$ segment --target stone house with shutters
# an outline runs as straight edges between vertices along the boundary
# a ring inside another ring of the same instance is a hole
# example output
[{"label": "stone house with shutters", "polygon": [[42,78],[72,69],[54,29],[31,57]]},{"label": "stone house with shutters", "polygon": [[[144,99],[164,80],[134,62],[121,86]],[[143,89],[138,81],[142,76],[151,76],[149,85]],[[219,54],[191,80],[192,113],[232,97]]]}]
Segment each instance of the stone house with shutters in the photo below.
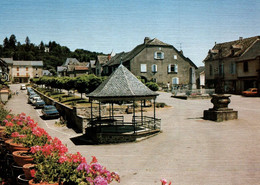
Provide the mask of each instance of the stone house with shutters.
[{"label": "stone house with shutters", "polygon": [[246,89],[256,87],[260,87],[259,81],[260,77],[259,73],[260,67],[260,36],[254,36],[256,37],[244,38],[240,37],[238,40],[222,43],[217,44],[210,50],[209,50],[208,54],[204,60],[205,66],[205,78],[206,88],[215,88],[216,92],[225,93],[232,93],[239,94]]},{"label": "stone house with shutters", "polygon": [[118,53],[114,56],[106,63],[103,66],[103,74],[108,75],[112,73],[121,63],[131,71],[135,76],[139,76],[146,81],[153,81],[157,83],[161,86],[166,86],[169,81],[173,88],[179,88],[181,87],[193,89],[196,88],[196,84],[195,71],[197,67],[191,60],[183,55],[182,51],[178,51],[175,47],[169,44],[165,43],[161,41],[156,38],[152,39],[145,37],[144,42],[133,49],[129,52],[124,52]]},{"label": "stone house with shutters", "polygon": [[43,61],[20,61],[14,60],[11,58],[2,58],[2,60],[6,61],[9,71],[8,77],[8,81],[16,83],[28,83],[31,78],[38,78],[42,76],[43,65]]}]

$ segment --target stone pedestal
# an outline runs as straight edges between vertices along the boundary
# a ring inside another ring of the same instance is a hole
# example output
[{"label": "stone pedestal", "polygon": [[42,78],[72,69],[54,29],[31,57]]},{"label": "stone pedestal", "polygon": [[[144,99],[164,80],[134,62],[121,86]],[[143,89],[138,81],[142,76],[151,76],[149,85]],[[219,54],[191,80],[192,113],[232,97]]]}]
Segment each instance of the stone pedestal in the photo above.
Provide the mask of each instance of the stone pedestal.
[{"label": "stone pedestal", "polygon": [[228,108],[228,104],[231,102],[229,98],[230,96],[231,95],[217,94],[213,94],[212,97],[211,101],[214,105],[214,107],[208,110],[206,110],[205,109],[203,118],[207,120],[211,120],[213,121],[220,122],[228,120],[233,120],[238,118],[238,112],[233,110],[233,109]]}]

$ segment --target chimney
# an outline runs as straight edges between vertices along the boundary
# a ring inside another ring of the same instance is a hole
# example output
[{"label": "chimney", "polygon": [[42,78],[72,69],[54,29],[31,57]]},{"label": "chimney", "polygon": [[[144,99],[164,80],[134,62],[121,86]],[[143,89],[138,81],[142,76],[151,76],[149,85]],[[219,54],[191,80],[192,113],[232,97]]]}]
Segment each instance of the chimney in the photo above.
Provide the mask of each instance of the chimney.
[{"label": "chimney", "polygon": [[242,41],[243,39],[243,37],[239,37],[239,40]]},{"label": "chimney", "polygon": [[183,50],[178,51],[183,55]]},{"label": "chimney", "polygon": [[144,44],[145,44],[151,39],[149,37],[145,37],[144,40]]}]

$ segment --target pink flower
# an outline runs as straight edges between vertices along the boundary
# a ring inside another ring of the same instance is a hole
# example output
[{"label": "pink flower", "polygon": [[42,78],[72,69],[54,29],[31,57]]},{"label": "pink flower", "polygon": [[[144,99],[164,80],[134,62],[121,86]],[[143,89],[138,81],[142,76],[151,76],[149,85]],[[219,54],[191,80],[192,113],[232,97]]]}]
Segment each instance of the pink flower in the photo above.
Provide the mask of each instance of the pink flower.
[{"label": "pink flower", "polygon": [[35,176],[36,170],[35,169],[31,169],[30,172],[32,177],[34,178]]},{"label": "pink flower", "polygon": [[81,163],[77,168],[78,171],[83,171],[84,170],[88,173],[86,174],[90,173],[90,169],[89,171],[90,166],[86,163]]},{"label": "pink flower", "polygon": [[7,115],[6,118],[7,119],[11,119],[13,117],[11,115]]},{"label": "pink flower", "polygon": [[[167,180],[163,178],[162,180],[161,178],[161,181],[162,185],[167,185]],[[168,185],[171,185],[171,183],[170,181]]]},{"label": "pink flower", "polygon": [[17,132],[13,132],[11,135],[11,137],[15,138],[18,137],[19,137],[19,133]]},{"label": "pink flower", "polygon": [[8,127],[13,127],[15,125],[11,122],[8,122],[4,125]]},{"label": "pink flower", "polygon": [[61,156],[59,159],[59,163],[63,163],[67,161],[68,159],[68,157],[66,156]]},{"label": "pink flower", "polygon": [[106,185],[109,183],[105,180],[107,179],[105,179],[101,176],[97,176],[94,180],[94,184],[97,185]]},{"label": "pink flower", "polygon": [[92,156],[92,158],[91,165],[93,163],[97,163],[98,161],[96,157],[94,156]]},{"label": "pink flower", "polygon": [[41,150],[41,146],[35,145],[37,146],[32,146],[30,151],[34,154],[35,153]]}]

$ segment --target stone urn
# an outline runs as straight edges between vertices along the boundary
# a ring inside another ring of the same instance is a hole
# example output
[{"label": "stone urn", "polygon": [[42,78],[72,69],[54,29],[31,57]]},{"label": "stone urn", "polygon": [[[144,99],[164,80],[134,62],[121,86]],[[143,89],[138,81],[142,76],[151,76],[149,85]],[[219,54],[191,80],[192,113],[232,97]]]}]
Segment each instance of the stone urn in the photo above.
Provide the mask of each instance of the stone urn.
[{"label": "stone urn", "polygon": [[233,120],[238,118],[238,112],[233,110],[233,109],[228,108],[228,104],[232,101],[230,99],[231,95],[219,94],[214,94],[210,96],[212,97],[211,102],[212,102],[214,106],[208,110],[204,110],[204,113],[203,118],[206,120],[210,120],[218,122],[220,122],[229,120]]},{"label": "stone urn", "polygon": [[212,102],[214,106],[213,109],[216,110],[226,110],[228,109],[228,105],[231,101],[230,99],[231,95],[219,94],[214,94],[210,96],[212,97],[211,102]]}]

